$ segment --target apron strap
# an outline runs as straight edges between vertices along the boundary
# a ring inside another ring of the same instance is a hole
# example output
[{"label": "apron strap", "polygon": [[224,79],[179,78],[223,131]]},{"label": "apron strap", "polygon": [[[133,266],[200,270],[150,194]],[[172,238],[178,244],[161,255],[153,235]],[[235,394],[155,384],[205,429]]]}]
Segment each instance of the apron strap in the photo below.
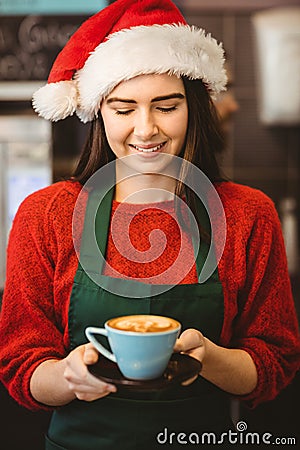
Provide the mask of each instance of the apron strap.
[{"label": "apron strap", "polygon": [[[112,202],[114,194],[114,188],[111,188],[105,196],[99,189],[89,192],[85,216],[84,225],[80,249],[80,265],[84,267],[86,271],[94,273],[97,272],[102,273],[104,266],[105,256],[109,230]],[[102,198],[100,205],[98,200]]]}]

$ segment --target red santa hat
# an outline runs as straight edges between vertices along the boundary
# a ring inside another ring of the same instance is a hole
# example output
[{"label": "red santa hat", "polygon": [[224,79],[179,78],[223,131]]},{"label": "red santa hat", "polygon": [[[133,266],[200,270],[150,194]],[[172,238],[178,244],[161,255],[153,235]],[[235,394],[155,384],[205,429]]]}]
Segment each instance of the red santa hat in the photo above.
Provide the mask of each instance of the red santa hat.
[{"label": "red santa hat", "polygon": [[224,52],[221,44],[203,30],[187,24],[177,7],[169,0],[118,0],[84,22],[73,35],[57,57],[50,72],[47,84],[33,94],[33,107],[38,114],[48,120],[58,121],[76,113],[83,122],[88,122],[97,117],[101,102],[119,83],[142,74],[158,74],[167,73],[202,80],[213,95],[225,89],[227,79],[224,67]]}]

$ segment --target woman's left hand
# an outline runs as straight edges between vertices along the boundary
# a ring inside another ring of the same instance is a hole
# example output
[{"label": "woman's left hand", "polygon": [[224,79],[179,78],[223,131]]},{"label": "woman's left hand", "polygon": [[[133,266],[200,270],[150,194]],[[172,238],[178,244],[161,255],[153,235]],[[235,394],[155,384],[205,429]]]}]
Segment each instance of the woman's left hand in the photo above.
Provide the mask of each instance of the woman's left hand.
[{"label": "woman's left hand", "polygon": [[[186,329],[180,336],[177,340],[174,347],[174,352],[187,354],[192,357],[198,360],[202,363],[205,355],[205,340],[203,334],[199,331],[195,329]],[[188,385],[192,383],[198,376],[198,375],[181,384]]]},{"label": "woman's left hand", "polygon": [[[258,379],[256,366],[250,354],[246,351],[242,349],[229,348],[223,347],[204,337],[202,333],[195,329],[187,329],[181,334],[174,347],[174,352],[179,352],[187,354],[199,360],[202,364],[201,372],[201,377],[209,381],[228,393],[236,395],[247,395],[255,389]],[[187,385],[192,383],[197,377],[188,380],[182,384]]]}]

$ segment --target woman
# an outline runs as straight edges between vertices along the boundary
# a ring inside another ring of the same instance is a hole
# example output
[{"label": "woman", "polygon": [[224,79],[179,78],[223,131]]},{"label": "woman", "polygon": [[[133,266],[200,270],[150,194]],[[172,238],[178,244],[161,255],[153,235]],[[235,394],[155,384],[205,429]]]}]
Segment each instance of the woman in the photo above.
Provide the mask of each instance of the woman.
[{"label": "woman", "polygon": [[[59,120],[75,112],[84,121],[92,121],[91,132],[72,180],[55,184],[28,197],[20,207],[15,219],[8,247],[7,276],[1,319],[1,379],[18,402],[31,409],[54,409],[46,444],[47,449],[126,449],[154,449],[164,443],[173,447],[199,442],[203,432],[227,432],[231,426],[228,404],[230,398],[237,397],[252,406],[271,399],[290,382],[299,366],[300,344],[296,317],[290,288],[280,224],[272,201],[259,191],[222,180],[214,154],[221,145],[215,113],[209,94],[221,91],[225,85],[222,48],[204,32],[188,27],[176,7],[169,0],[119,0],[83,24],[57,58],[46,86],[34,95],[34,108],[46,119]],[[152,393],[124,392],[111,383],[103,382],[89,372],[89,367],[102,360],[83,333],[87,325],[101,326],[109,317],[148,312],[170,316],[181,321],[183,330],[173,351],[186,353],[202,361],[202,370],[198,376],[173,389]],[[190,166],[200,171],[199,185],[208,178],[214,190],[205,189],[204,197],[217,192],[226,216],[226,239],[222,253],[218,257],[219,223],[216,235],[216,267],[204,282],[199,282],[215,224],[209,225],[193,188],[196,176]],[[99,203],[103,185],[105,202],[97,206],[95,235],[105,261],[102,269],[87,229],[94,200]],[[202,239],[199,252],[194,256],[193,239],[198,230],[190,230],[190,221],[183,203],[188,205],[196,219]],[[154,251],[147,260],[132,258],[125,251],[129,237],[134,255]],[[149,245],[150,233],[157,229],[163,231],[165,239],[159,234]],[[133,281],[141,293],[122,289]],[[88,184],[95,176],[98,181],[93,185]],[[155,286],[165,287],[156,293]]]}]

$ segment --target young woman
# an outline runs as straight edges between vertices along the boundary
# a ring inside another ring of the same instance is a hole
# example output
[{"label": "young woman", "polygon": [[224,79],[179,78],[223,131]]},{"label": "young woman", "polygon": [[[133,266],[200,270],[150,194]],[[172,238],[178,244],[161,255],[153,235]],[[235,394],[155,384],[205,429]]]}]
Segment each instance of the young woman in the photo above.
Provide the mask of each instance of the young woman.
[{"label": "young woman", "polygon": [[[1,315],[1,379],[16,400],[29,409],[54,409],[46,444],[46,449],[153,449],[167,443],[174,447],[202,442],[202,432],[226,433],[232,427],[228,404],[234,396],[251,406],[272,399],[290,382],[299,367],[300,345],[297,322],[290,286],[280,223],[272,201],[259,191],[223,180],[214,155],[222,145],[214,108],[210,95],[224,89],[223,50],[211,37],[196,29],[188,27],[176,7],[168,0],[119,0],[83,24],[57,58],[46,86],[34,95],[34,108],[44,117],[56,121],[76,112],[83,121],[91,121],[91,131],[73,178],[50,186],[28,197],[20,207],[13,224],[8,247],[7,276]],[[182,332],[173,351],[185,353],[201,361],[202,369],[198,375],[171,389],[148,393],[125,391],[91,374],[88,368],[102,359],[84,335],[85,328],[90,325],[102,326],[112,316],[149,313],[173,317],[182,323]],[[197,200],[208,198],[210,220],[216,204],[220,200],[226,221],[218,216],[218,224],[207,224],[207,215]],[[207,279],[200,281],[215,229],[216,263]],[[201,239],[199,252],[194,250],[194,235],[199,230]],[[184,204],[195,218],[197,230],[192,229]],[[93,233],[105,260],[103,265],[93,243]],[[222,245],[222,223],[226,228]],[[91,234],[90,223],[96,223]],[[217,246],[223,250],[218,257]]]}]

